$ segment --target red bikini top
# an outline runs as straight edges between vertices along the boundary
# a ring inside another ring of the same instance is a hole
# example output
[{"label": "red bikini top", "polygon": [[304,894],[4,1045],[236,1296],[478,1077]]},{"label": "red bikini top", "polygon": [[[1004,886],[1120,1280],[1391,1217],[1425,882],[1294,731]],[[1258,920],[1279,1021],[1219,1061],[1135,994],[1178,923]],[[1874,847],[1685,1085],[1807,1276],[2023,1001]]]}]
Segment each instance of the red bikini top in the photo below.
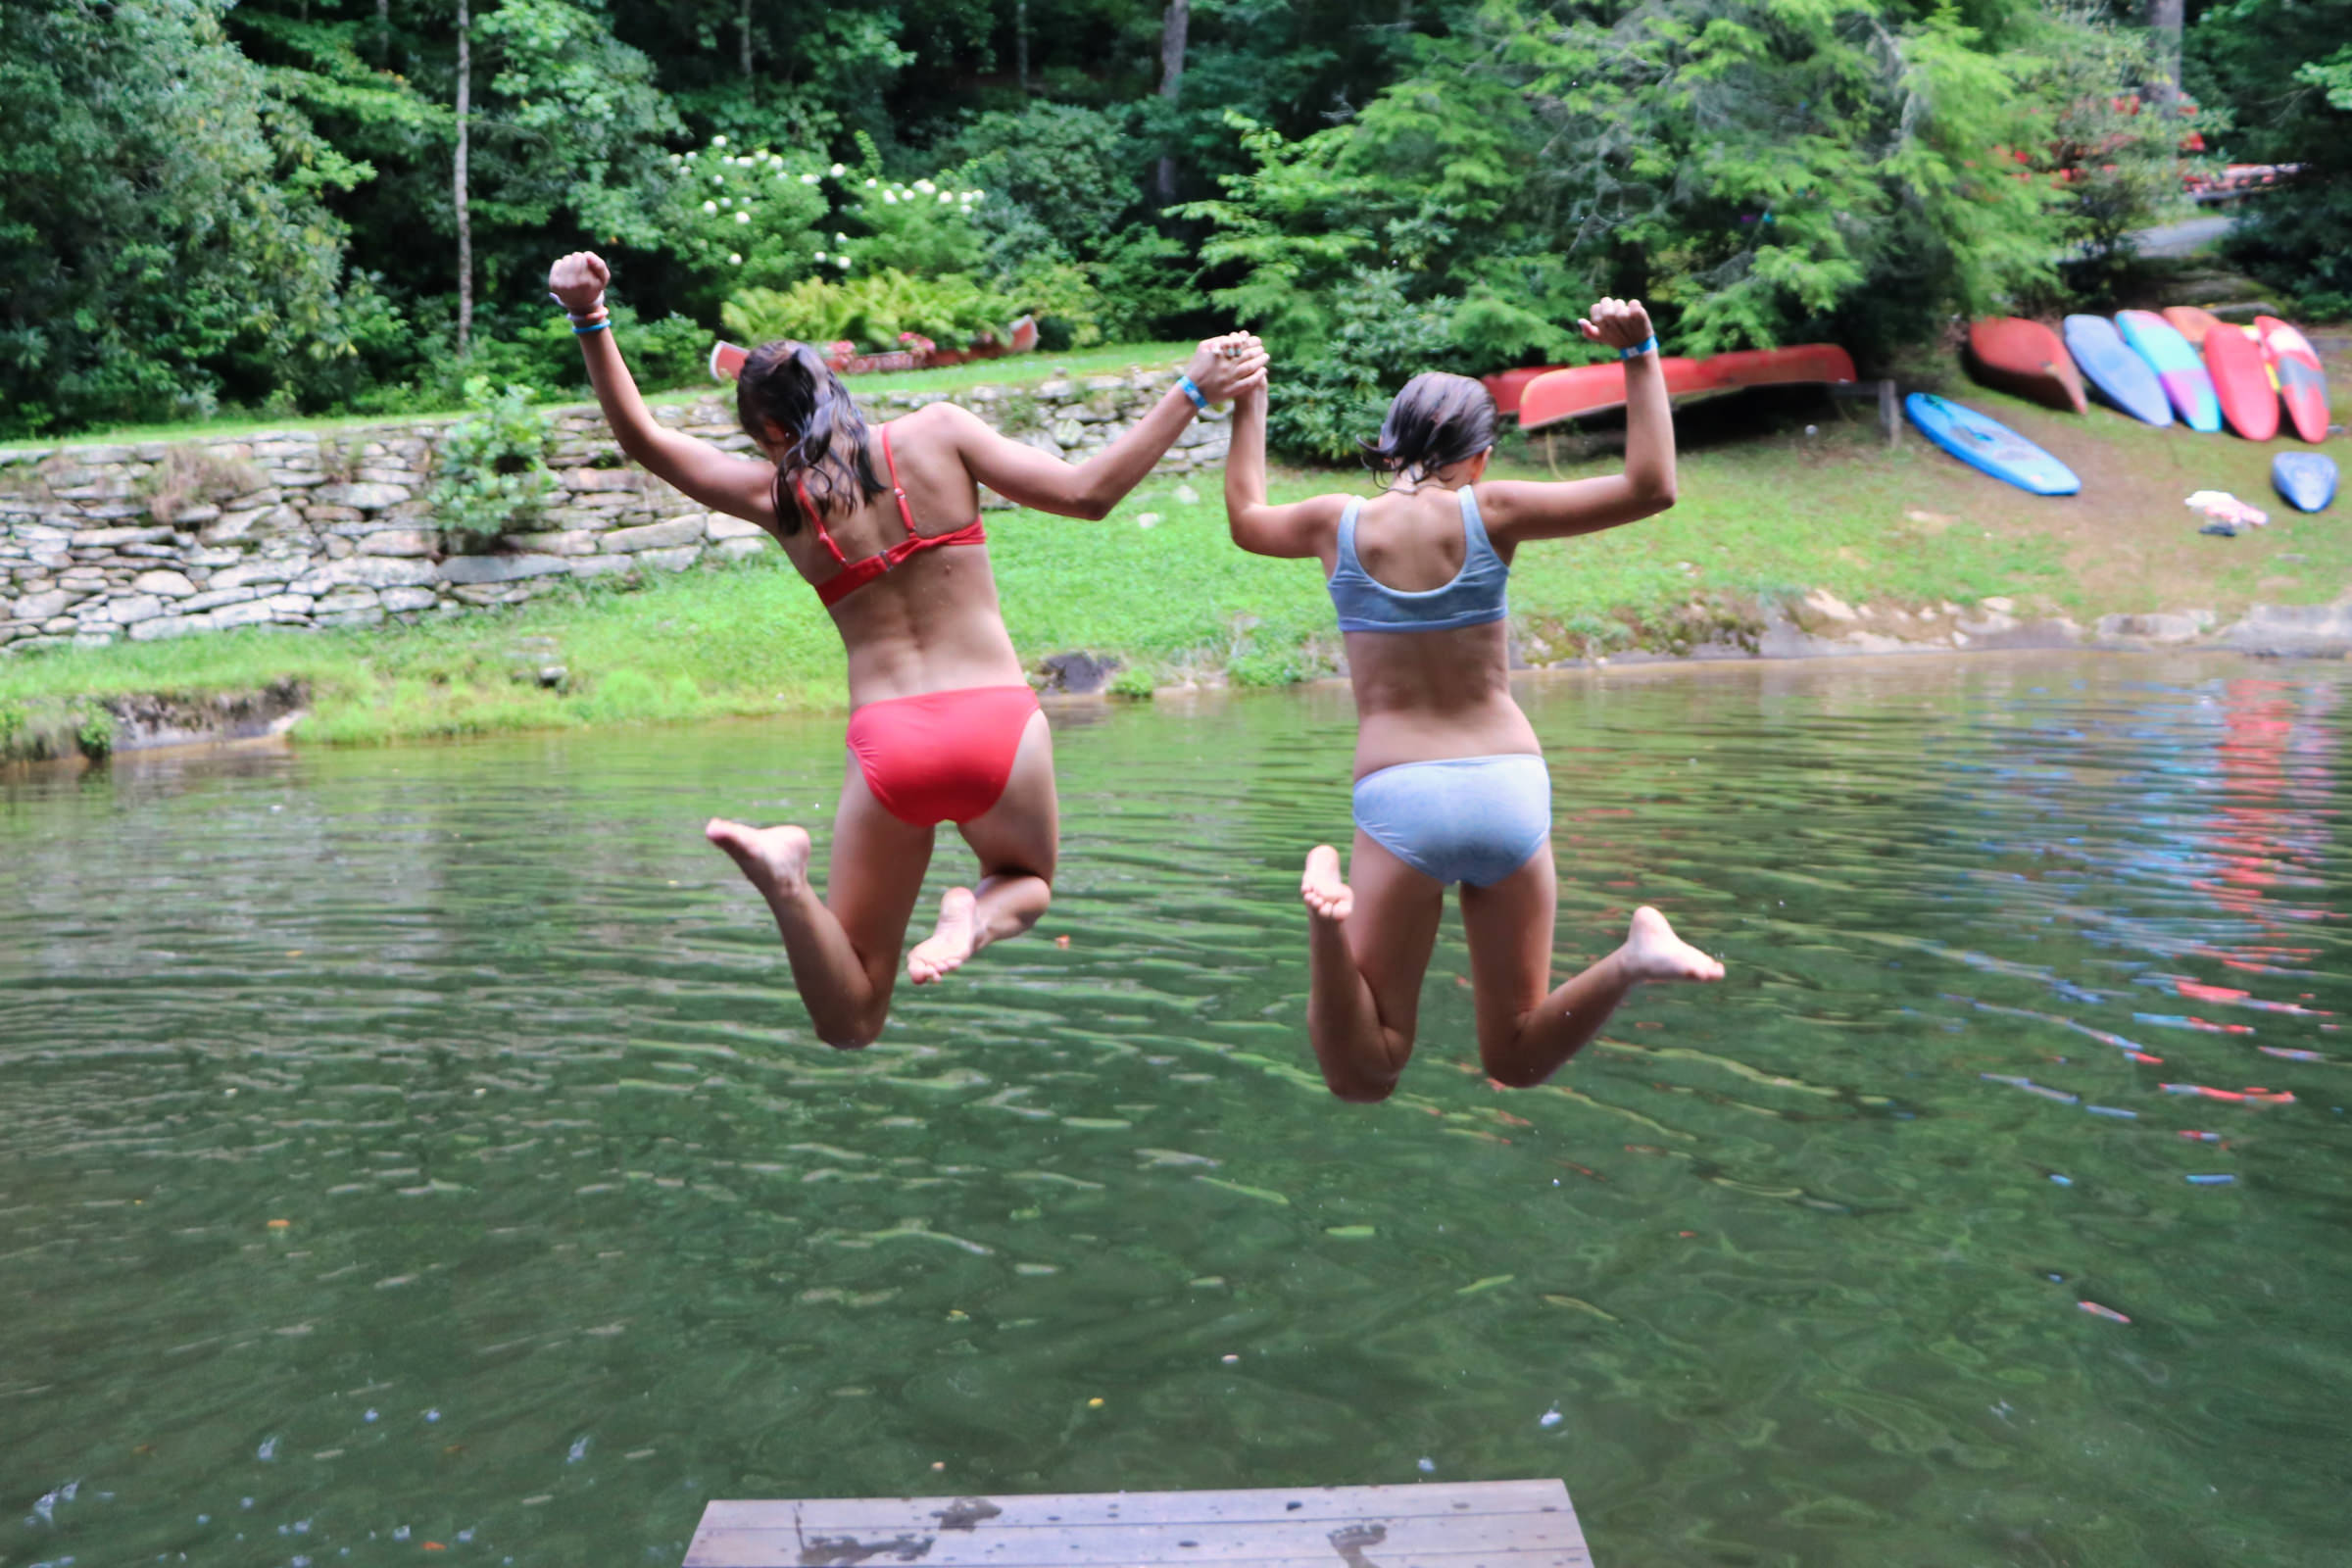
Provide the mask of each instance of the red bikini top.
[{"label": "red bikini top", "polygon": [[848,560],[825,527],[820,512],[808,501],[805,473],[795,481],[801,508],[813,525],[816,537],[843,569],[813,586],[821,602],[829,608],[917,554],[934,549],[986,543],[983,522],[978,518],[951,532],[928,536],[917,534],[907,499],[899,482],[886,424],[878,431],[894,496],[907,537],[886,549],[854,562]]}]

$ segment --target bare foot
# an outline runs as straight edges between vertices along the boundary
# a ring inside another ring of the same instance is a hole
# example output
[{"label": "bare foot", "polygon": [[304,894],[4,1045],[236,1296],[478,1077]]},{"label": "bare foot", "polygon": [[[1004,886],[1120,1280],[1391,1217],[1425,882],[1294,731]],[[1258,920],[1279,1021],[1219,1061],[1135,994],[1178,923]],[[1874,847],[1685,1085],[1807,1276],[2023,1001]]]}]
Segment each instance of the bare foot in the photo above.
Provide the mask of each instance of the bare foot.
[{"label": "bare foot", "polygon": [[959,967],[976,952],[975,896],[969,888],[952,888],[943,896],[938,923],[932,936],[916,946],[907,956],[907,973],[911,982],[917,985],[931,983]]},{"label": "bare foot", "polygon": [[727,853],[757,889],[772,903],[798,897],[807,887],[807,873],[811,854],[811,839],[805,829],[789,825],[759,829],[724,819],[713,818],[706,825],[706,838]]},{"label": "bare foot", "polygon": [[1302,900],[1314,915],[1337,923],[1347,921],[1352,909],[1352,892],[1342,876],[1338,854],[1334,846],[1322,845],[1311,850],[1305,861],[1301,883]]},{"label": "bare foot", "polygon": [[1641,906],[1633,916],[1626,941],[1617,953],[1627,982],[1721,980],[1725,972],[1722,963],[1681,940],[1663,915],[1653,907]]}]

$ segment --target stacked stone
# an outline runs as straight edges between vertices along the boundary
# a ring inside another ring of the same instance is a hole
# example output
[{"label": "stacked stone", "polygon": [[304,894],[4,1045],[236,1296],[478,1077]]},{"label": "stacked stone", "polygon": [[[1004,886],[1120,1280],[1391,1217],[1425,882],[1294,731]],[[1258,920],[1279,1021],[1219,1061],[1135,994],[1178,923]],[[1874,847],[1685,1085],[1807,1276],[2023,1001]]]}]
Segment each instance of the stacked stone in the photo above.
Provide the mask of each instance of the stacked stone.
[{"label": "stacked stone", "polygon": [[[428,497],[434,457],[453,420],[408,421],[333,433],[296,432],[194,441],[0,450],[0,651],[160,639],[239,626],[336,627],[518,604],[572,580],[738,560],[776,548],[759,526],[710,512],[623,462],[593,406],[556,410],[552,465],[562,488],[531,528],[467,554],[434,522]],[[1016,440],[1081,462],[1127,427],[1166,391],[1168,371],[1143,368],[1125,376],[1060,377],[1028,388],[973,387],[955,396],[984,417],[1017,416]],[[733,451],[752,452],[729,404],[714,398],[654,411],[659,421]],[[1228,430],[1221,416],[1192,422],[1160,466],[1182,474],[1222,463]],[[222,493],[175,507],[162,497],[164,466],[177,450]],[[887,419],[946,394],[887,393],[858,399],[869,417]]]}]

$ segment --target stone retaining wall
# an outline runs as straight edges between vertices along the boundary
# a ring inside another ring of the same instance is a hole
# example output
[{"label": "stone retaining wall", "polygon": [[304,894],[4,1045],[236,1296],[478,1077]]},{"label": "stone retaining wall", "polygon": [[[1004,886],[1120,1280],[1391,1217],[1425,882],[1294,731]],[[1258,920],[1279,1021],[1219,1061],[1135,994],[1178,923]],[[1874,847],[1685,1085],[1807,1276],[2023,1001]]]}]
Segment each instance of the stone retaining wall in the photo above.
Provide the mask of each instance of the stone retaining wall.
[{"label": "stone retaining wall", "polygon": [[[485,553],[461,553],[435,524],[429,496],[435,456],[454,419],[412,420],[325,433],[294,432],[182,442],[0,449],[0,652],[165,638],[246,625],[335,627],[521,603],[568,580],[737,560],[777,547],[754,524],[707,512],[622,459],[593,406],[551,410],[558,433],[551,461],[563,489],[532,531],[510,536]],[[950,396],[1023,442],[1075,461],[1101,448],[1159,399],[1172,379],[1169,369],[1139,368],[1123,375],[1056,378],[1029,386],[860,395],[859,406],[878,419]],[[740,452],[752,449],[735,424],[731,402],[715,398],[655,411],[662,423]],[[1223,464],[1228,431],[1221,413],[1192,422],[1159,466],[1181,474]]]}]

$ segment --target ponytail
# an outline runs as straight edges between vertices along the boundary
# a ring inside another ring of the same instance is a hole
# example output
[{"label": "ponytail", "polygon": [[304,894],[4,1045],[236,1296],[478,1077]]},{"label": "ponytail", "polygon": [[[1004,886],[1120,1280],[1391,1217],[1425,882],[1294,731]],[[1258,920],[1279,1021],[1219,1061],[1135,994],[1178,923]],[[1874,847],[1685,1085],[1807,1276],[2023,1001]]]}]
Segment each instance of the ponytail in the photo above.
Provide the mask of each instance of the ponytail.
[{"label": "ponytail", "polygon": [[804,492],[818,514],[839,514],[885,493],[887,488],[875,471],[866,442],[866,424],[842,380],[808,344],[780,339],[752,350],[737,377],[737,413],[743,429],[764,448],[767,426],[782,430],[788,443],[777,461],[775,507],[778,525],[786,535],[798,530],[803,513],[798,504],[787,500]]}]

